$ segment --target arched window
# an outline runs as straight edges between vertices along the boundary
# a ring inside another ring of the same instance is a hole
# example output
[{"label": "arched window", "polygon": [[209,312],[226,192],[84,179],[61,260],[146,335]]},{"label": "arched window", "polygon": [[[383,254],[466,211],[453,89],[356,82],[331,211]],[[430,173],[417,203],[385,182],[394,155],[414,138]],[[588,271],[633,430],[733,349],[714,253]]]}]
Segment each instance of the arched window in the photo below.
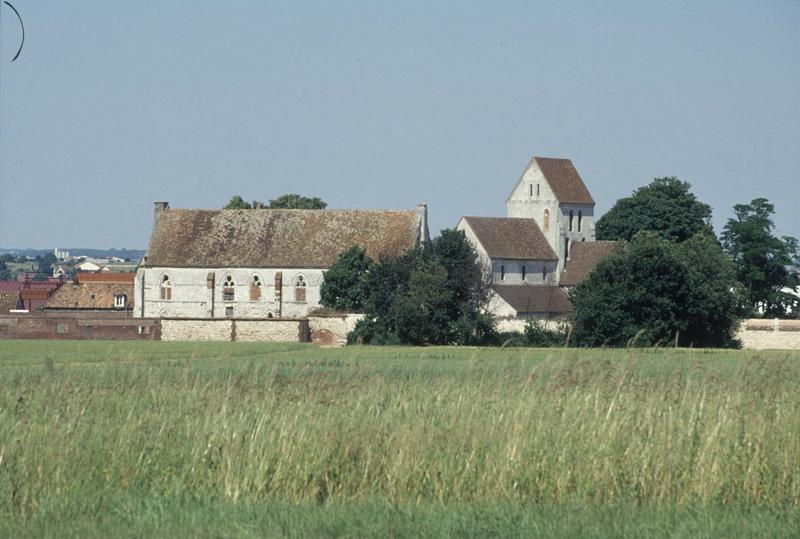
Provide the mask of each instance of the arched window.
[{"label": "arched window", "polygon": [[573,220],[574,216],[573,215],[573,210],[570,210],[569,215],[569,231],[573,231]]},{"label": "arched window", "polygon": [[524,264],[522,267],[521,274],[522,280],[525,281],[526,277],[526,267]]},{"label": "arched window", "polygon": [[250,286],[250,301],[257,301],[261,299],[261,289],[262,283],[260,277],[257,275],[253,275],[251,279]]},{"label": "arched window", "polygon": [[502,265],[500,267],[500,280],[503,281],[505,277],[505,267],[506,266]]},{"label": "arched window", "polygon": [[223,281],[223,293],[222,297],[223,301],[235,301],[235,283],[231,275],[227,275]]},{"label": "arched window", "polygon": [[578,215],[578,219],[577,228],[578,232],[581,232],[582,228],[582,212],[583,211],[579,210]]},{"label": "arched window", "polygon": [[301,275],[296,278],[294,283],[295,297],[295,302],[306,302],[306,291],[307,285],[304,277]]},{"label": "arched window", "polygon": [[160,285],[160,300],[172,300],[172,282],[169,275],[164,275],[161,280]]},{"label": "arched window", "polygon": [[549,230],[550,222],[550,214],[548,209],[544,209],[543,223],[543,227],[544,231],[548,231]]}]

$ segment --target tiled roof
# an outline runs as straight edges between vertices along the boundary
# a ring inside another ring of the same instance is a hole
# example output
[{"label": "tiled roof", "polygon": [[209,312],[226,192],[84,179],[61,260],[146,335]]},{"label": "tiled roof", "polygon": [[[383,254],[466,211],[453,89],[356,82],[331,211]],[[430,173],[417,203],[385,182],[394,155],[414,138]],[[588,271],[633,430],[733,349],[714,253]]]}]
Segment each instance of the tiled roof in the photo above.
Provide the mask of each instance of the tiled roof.
[{"label": "tiled roof", "polygon": [[533,157],[554,193],[557,199],[561,203],[588,204],[594,204],[594,201],[580,176],[570,160],[553,158]]},{"label": "tiled roof", "polygon": [[23,287],[23,283],[18,281],[0,281],[0,293],[5,292],[19,292]]},{"label": "tiled roof", "polygon": [[570,257],[562,274],[559,284],[562,286],[574,286],[586,279],[601,259],[612,254],[619,245],[619,243],[614,241],[597,241],[595,242],[579,242],[573,243],[570,249]]},{"label": "tiled roof", "polygon": [[535,285],[493,285],[493,290],[514,309],[520,314],[529,313],[552,313],[563,314],[571,311],[571,305],[567,296],[563,290],[557,286]]},{"label": "tiled roof", "polygon": [[463,217],[489,256],[493,258],[528,260],[558,260],[556,256],[534,219],[522,218],[467,217]]},{"label": "tiled roof", "polygon": [[368,255],[376,260],[380,254],[397,256],[416,245],[420,226],[419,214],[415,211],[367,210],[206,210],[164,209],[155,225],[144,265],[152,267],[273,267],[326,268],[331,266],[342,252],[356,245],[365,248]]},{"label": "tiled roof", "polygon": [[[67,283],[56,291],[44,307],[44,310],[87,309],[131,310],[134,304],[134,282],[124,283],[84,282],[82,283]],[[126,295],[127,299],[125,309],[115,309],[114,305],[115,295],[122,293]]]},{"label": "tiled roof", "polygon": [[19,292],[0,292],[0,314],[7,314],[11,309],[16,309],[19,298]]},{"label": "tiled roof", "polygon": [[24,289],[19,293],[23,304],[23,308],[33,311],[44,305],[52,295],[52,291],[47,289]]},{"label": "tiled roof", "polygon": [[129,272],[106,272],[102,273],[82,272],[77,272],[75,278],[76,282],[83,283],[93,282],[114,283],[133,283],[135,279],[135,273]]}]

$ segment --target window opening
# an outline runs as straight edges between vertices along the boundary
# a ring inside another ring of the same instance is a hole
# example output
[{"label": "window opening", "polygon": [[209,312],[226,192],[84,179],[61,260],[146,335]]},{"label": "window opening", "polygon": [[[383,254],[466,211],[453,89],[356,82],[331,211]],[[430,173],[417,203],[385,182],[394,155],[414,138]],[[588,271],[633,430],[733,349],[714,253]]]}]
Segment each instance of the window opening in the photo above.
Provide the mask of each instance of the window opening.
[{"label": "window opening", "polygon": [[569,239],[567,238],[565,239],[564,250],[564,265],[566,265],[566,262],[568,258],[569,252]]},{"label": "window opening", "polygon": [[521,273],[522,279],[524,282],[526,278],[526,266],[524,265],[523,264]]},{"label": "window opening", "polygon": [[261,287],[262,285],[260,277],[258,275],[254,275],[251,280],[250,287],[250,301],[257,301],[261,299]]},{"label": "window opening", "polygon": [[172,296],[172,283],[170,278],[168,275],[164,275],[161,280],[160,285],[160,300],[171,300]]},{"label": "window opening", "polygon": [[501,265],[500,270],[500,277],[501,281],[503,281],[505,277],[505,266],[503,265]]},{"label": "window opening", "polygon": [[232,306],[227,306],[225,309],[225,316],[228,317],[233,317],[234,311],[234,307]]},{"label": "window opening", "polygon": [[540,184],[536,184],[536,196],[539,197],[540,195]]},{"label": "window opening", "polygon": [[[223,282],[223,301],[235,301],[235,283],[231,275],[227,275]],[[226,311],[227,314],[227,308]]]},{"label": "window opening", "polygon": [[114,307],[117,308],[124,308],[126,305],[126,299],[127,299],[125,294],[116,294],[114,297]]},{"label": "window opening", "polygon": [[546,283],[547,279],[547,267],[545,266],[543,266],[542,271],[542,282],[545,283]]},{"label": "window opening", "polygon": [[573,210],[570,210],[569,215],[569,230],[570,232],[573,231]]},{"label": "window opening", "polygon": [[549,230],[550,218],[549,210],[545,208],[544,212],[543,221],[543,225],[544,231],[548,231]]},{"label": "window opening", "polygon": [[582,212],[580,209],[578,213],[578,217],[577,228],[578,232],[581,232],[582,228]]},{"label": "window opening", "polygon": [[306,302],[306,288],[307,286],[304,277],[301,275],[296,278],[294,283],[295,295],[295,302]]}]

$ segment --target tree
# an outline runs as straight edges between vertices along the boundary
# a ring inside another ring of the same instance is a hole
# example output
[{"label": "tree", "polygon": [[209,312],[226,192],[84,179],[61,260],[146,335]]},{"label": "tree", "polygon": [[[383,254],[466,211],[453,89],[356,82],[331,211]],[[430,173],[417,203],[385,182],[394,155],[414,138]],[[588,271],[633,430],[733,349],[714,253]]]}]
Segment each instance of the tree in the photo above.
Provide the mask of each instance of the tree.
[{"label": "tree", "polygon": [[47,277],[51,276],[53,273],[53,265],[58,262],[56,257],[53,252],[48,252],[43,255],[38,256],[34,259],[37,264],[37,272],[39,275],[43,275]]},{"label": "tree", "polygon": [[634,191],[631,197],[619,199],[610,210],[597,221],[596,226],[597,238],[603,240],[631,240],[635,234],[641,231],[652,231],[667,239],[678,242],[685,241],[702,230],[710,230],[711,207],[698,201],[690,189],[691,185],[674,177],[656,178],[652,183]]},{"label": "tree", "polygon": [[395,259],[383,257],[370,268],[366,284],[367,294],[363,299],[365,318],[348,337],[349,341],[379,344],[401,343],[416,344],[472,344],[495,343],[496,337],[493,318],[481,311],[488,299],[488,289],[474,249],[462,231],[443,230],[441,235],[424,248],[414,249]]},{"label": "tree", "polygon": [[370,270],[375,264],[362,247],[355,246],[340,255],[336,262],[325,272],[324,279],[321,289],[321,304],[334,309],[355,312],[361,312],[364,307],[363,303],[368,294],[368,279]]},{"label": "tree", "polygon": [[318,197],[307,197],[296,194],[286,194],[269,201],[268,208],[275,209],[325,209],[328,205]]},{"label": "tree", "polygon": [[12,280],[12,274],[6,263],[6,260],[0,258],[0,280]]},{"label": "tree", "polygon": [[224,207],[223,209],[252,209],[252,205],[244,200],[241,196],[235,194],[230,200]]},{"label": "tree", "polygon": [[617,253],[601,261],[587,279],[569,292],[572,305],[572,343],[584,346],[623,346],[630,344],[646,346],[671,343],[686,346],[736,346],[735,331],[738,325],[733,267],[711,233],[702,231],[683,243],[674,243],[653,232],[640,232]]},{"label": "tree", "polygon": [[792,237],[779,238],[773,235],[774,225],[772,218],[774,207],[766,198],[756,198],[748,204],[738,204],[733,207],[735,216],[726,223],[721,238],[725,249],[733,261],[737,279],[742,285],[744,291],[743,308],[748,315],[758,315],[760,310],[763,315],[780,317],[785,316],[789,310],[797,313],[797,298],[782,291],[783,287],[796,288],[800,279],[800,251],[797,239]]}]

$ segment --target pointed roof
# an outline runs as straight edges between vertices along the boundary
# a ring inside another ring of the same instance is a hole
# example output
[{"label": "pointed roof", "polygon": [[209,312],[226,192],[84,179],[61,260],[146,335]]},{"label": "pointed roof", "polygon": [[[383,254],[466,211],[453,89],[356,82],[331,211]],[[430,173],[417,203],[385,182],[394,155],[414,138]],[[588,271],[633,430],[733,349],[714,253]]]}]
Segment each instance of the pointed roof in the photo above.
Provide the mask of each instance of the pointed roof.
[{"label": "pointed roof", "polygon": [[495,258],[526,260],[559,260],[534,219],[526,218],[513,218],[479,217],[468,216],[462,218],[471,228],[483,248],[490,257]]},{"label": "pointed roof", "polygon": [[611,255],[621,244],[615,241],[597,241],[593,242],[579,242],[573,243],[570,249],[570,258],[568,263],[562,273],[559,283],[562,286],[575,286],[587,278],[597,265],[602,259]]},{"label": "pointed roof", "polygon": [[420,238],[420,215],[417,211],[377,210],[301,210],[279,209],[211,210],[166,209],[160,212],[155,224],[143,267],[188,267],[211,268],[232,267],[273,268],[329,268],[341,253],[353,246],[362,246],[369,256],[376,260],[381,254],[395,257],[428,238]]},{"label": "pointed roof", "polygon": [[529,169],[533,166],[537,166],[555,195],[559,203],[586,204],[592,205],[595,203],[589,191],[569,158],[550,158],[534,156],[529,162],[516,184],[513,193]]},{"label": "pointed roof", "polygon": [[572,163],[570,159],[552,158],[534,157],[535,161],[560,203],[590,204],[594,204],[594,201],[580,176]]}]

